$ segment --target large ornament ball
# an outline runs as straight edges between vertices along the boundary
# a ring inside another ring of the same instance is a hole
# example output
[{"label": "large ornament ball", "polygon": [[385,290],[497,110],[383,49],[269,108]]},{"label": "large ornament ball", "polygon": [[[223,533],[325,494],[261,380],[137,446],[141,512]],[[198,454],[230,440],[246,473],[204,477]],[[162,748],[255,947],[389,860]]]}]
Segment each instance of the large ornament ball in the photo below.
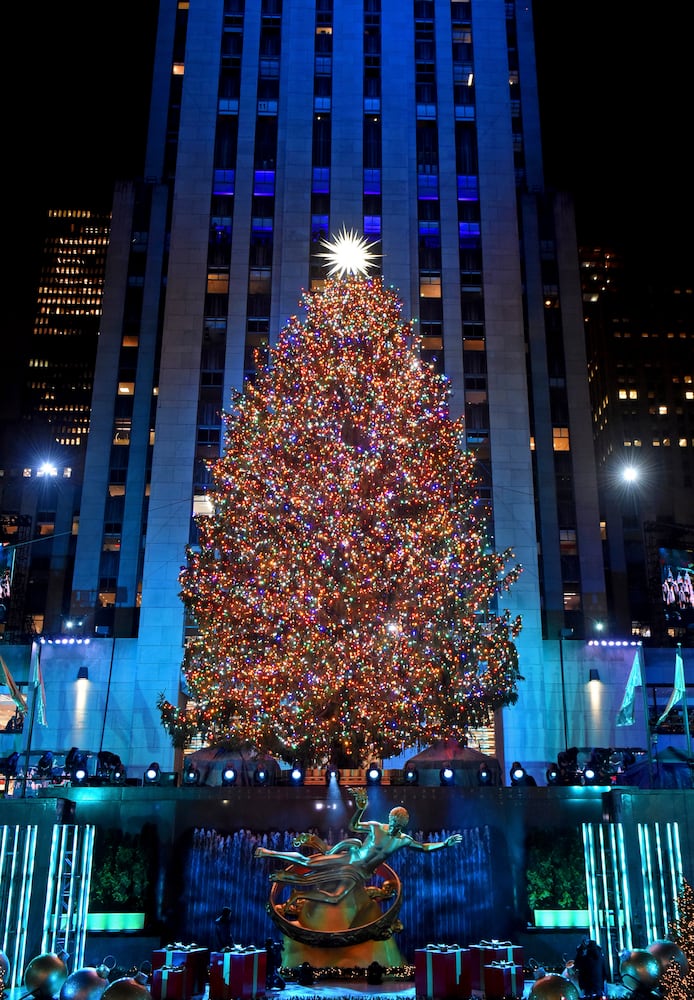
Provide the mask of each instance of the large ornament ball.
[{"label": "large ornament ball", "polygon": [[661,975],[669,965],[673,963],[677,964],[683,977],[688,974],[688,960],[678,945],[671,941],[665,940],[657,940],[650,944],[647,950],[658,960]]},{"label": "large ornament ball", "polygon": [[0,950],[0,973],[5,981],[8,979],[10,970],[10,965],[8,957],[5,952]]},{"label": "large ornament ball", "polygon": [[53,998],[58,994],[68,975],[68,970],[66,964],[60,956],[54,953],[45,953],[35,957],[27,966],[24,976],[24,982],[27,990],[37,998]]},{"label": "large ornament ball", "polygon": [[60,991],[60,1000],[98,1000],[109,984],[108,979],[101,976],[96,968],[86,967],[77,970],[67,977]]},{"label": "large ornament ball", "polygon": [[538,1000],[579,1000],[580,995],[577,987],[571,982],[562,976],[555,974],[550,974],[536,980],[532,985],[529,996]]},{"label": "large ornament ball", "polygon": [[632,991],[640,987],[651,990],[659,980],[661,969],[658,959],[646,949],[634,949],[622,959],[620,965],[620,972],[623,986]]},{"label": "large ornament ball", "polygon": [[145,985],[133,978],[128,977],[124,977],[113,982],[105,989],[102,995],[102,1000],[152,1000],[151,994]]}]

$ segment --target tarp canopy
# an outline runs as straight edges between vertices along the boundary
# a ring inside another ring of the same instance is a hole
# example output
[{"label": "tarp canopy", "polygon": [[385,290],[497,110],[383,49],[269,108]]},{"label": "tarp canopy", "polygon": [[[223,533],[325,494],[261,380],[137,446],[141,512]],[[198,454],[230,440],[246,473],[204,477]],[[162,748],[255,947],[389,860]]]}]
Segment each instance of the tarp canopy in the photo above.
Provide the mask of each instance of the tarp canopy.
[{"label": "tarp canopy", "polygon": [[223,771],[229,765],[233,766],[237,773],[236,783],[240,785],[252,785],[254,781],[254,774],[260,767],[268,773],[268,784],[277,784],[281,771],[279,763],[275,758],[260,752],[255,747],[246,747],[239,749],[232,749],[225,745],[218,745],[200,749],[186,756],[185,767],[194,766],[200,773],[200,783],[204,785],[221,785]]},{"label": "tarp canopy", "polygon": [[642,788],[694,788],[694,762],[687,756],[686,752],[678,748],[668,746],[654,756],[652,766],[647,759],[642,758],[626,769],[619,777],[619,784]]},{"label": "tarp canopy", "polygon": [[439,772],[443,766],[450,766],[454,770],[456,784],[478,787],[478,774],[482,763],[490,770],[492,785],[501,785],[501,769],[497,759],[481,752],[455,740],[439,740],[406,761],[405,769],[412,767],[416,768],[420,776],[420,784],[439,784]]}]

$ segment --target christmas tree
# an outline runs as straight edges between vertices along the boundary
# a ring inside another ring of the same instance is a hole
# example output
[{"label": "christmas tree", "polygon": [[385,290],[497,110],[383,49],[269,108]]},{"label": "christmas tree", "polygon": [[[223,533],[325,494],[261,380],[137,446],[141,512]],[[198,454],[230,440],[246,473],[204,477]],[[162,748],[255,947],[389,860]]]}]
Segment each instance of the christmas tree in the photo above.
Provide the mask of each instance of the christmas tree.
[{"label": "christmas tree", "polygon": [[659,984],[663,995],[668,1000],[690,1000],[694,995],[694,892],[686,879],[683,879],[682,889],[678,899],[678,915],[670,929],[670,938],[679,949],[681,954],[667,963],[661,975]]},{"label": "christmas tree", "polygon": [[187,646],[183,668],[197,712],[186,716],[161,700],[162,717],[171,730],[192,724],[211,742],[248,743],[285,759],[353,766],[442,738],[464,738],[469,727],[487,724],[494,709],[516,702],[519,674],[515,641],[522,623],[497,607],[499,596],[514,583],[521,567],[507,568],[512,552],[497,553],[489,546],[485,509],[476,492],[475,460],[463,448],[463,425],[448,416],[448,381],[421,360],[412,327],[401,320],[401,302],[379,279],[341,273],[303,298],[304,318],[291,317],[253,384],[234,398],[225,419],[225,451],[211,467],[213,515],[199,519],[199,545],[190,548],[181,578],[181,598],[198,631]]}]

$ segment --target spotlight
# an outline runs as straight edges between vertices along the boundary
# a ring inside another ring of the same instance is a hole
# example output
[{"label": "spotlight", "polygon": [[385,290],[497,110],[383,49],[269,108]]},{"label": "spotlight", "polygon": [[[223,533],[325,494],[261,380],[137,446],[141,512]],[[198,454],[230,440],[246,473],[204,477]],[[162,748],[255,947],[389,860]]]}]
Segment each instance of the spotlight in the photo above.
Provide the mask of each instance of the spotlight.
[{"label": "spotlight", "polygon": [[126,783],[127,777],[125,768],[120,764],[118,764],[109,772],[109,782],[113,785],[125,785]]},{"label": "spotlight", "polygon": [[366,783],[371,786],[380,785],[382,777],[382,771],[376,762],[372,762],[366,772]]},{"label": "spotlight", "polygon": [[449,766],[441,768],[439,775],[441,786],[451,786],[455,784],[455,774],[453,768]]},{"label": "spotlight", "polygon": [[404,778],[405,784],[414,786],[418,784],[419,777],[417,768],[413,766],[405,768]]},{"label": "spotlight", "polygon": [[196,786],[200,784],[201,777],[200,772],[193,764],[189,764],[184,770],[183,781],[184,786]]},{"label": "spotlight", "polygon": [[232,765],[228,765],[223,769],[222,776],[222,786],[227,787],[232,786],[235,784],[237,777],[236,769]]},{"label": "spotlight", "polygon": [[328,785],[334,782],[339,785],[340,781],[340,772],[338,768],[334,765],[328,765],[325,772],[325,781]]},{"label": "spotlight", "polygon": [[304,784],[304,771],[300,764],[294,764],[290,772],[290,783],[294,786],[300,786]]},{"label": "spotlight", "polygon": [[591,668],[589,671],[589,682],[600,682],[600,677],[599,670],[595,668]]},{"label": "spotlight", "polygon": [[584,769],[583,774],[583,780],[586,785],[593,785],[598,783],[598,774],[596,770],[592,765],[588,764]]},{"label": "spotlight", "polygon": [[547,785],[551,786],[560,784],[560,773],[558,765],[553,764],[547,768],[546,775]]},{"label": "spotlight", "polygon": [[6,757],[0,759],[0,772],[7,778],[16,777],[17,773],[19,758],[19,751],[14,751]]},{"label": "spotlight", "polygon": [[268,784],[270,779],[268,770],[261,766],[254,771],[253,780],[254,784],[258,786],[264,786]]},{"label": "spotlight", "polygon": [[510,771],[511,786],[535,786],[536,782],[534,778],[528,774],[523,766],[516,760],[512,765]]},{"label": "spotlight", "polygon": [[68,753],[65,760],[65,770],[69,775],[72,786],[81,786],[87,784],[87,753],[73,746]]},{"label": "spotlight", "polygon": [[50,751],[45,751],[38,760],[35,774],[38,779],[47,779],[53,776],[54,753]]},{"label": "spotlight", "polygon": [[492,784],[492,774],[490,769],[485,763],[481,763],[478,770],[477,780],[479,786],[488,786]]},{"label": "spotlight", "polygon": [[118,768],[122,769],[122,763],[120,758],[117,754],[107,751],[101,750],[97,755],[97,759],[96,776],[106,781],[111,782],[114,769]]},{"label": "spotlight", "polygon": [[89,674],[88,667],[83,665],[79,667],[77,678],[77,680],[89,680]]},{"label": "spotlight", "polygon": [[161,785],[161,772],[159,764],[156,762],[152,762],[144,773],[144,784],[149,785]]}]

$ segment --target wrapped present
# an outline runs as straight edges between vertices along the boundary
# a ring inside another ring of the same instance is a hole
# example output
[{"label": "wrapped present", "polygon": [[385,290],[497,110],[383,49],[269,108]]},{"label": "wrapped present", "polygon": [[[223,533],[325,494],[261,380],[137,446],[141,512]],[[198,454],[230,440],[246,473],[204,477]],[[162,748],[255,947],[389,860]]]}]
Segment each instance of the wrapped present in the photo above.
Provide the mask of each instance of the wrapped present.
[{"label": "wrapped present", "polygon": [[196,944],[185,945],[180,943],[176,943],[161,949],[157,949],[152,952],[152,967],[153,971],[165,966],[178,967],[184,967],[186,974],[186,998],[204,994],[206,988],[210,955],[209,949],[200,947]]},{"label": "wrapped present", "polygon": [[236,946],[220,952],[212,952],[210,957],[209,978],[209,1000],[246,1000],[265,993],[267,954],[265,949],[258,949],[253,946],[245,947]]},{"label": "wrapped present", "polygon": [[486,997],[492,1000],[492,998],[519,997],[523,995],[524,987],[523,967],[512,962],[498,961],[485,966],[484,971],[484,986]]},{"label": "wrapped present", "polygon": [[165,966],[153,971],[150,992],[154,1000],[187,1000],[191,996],[187,991],[187,971],[184,966]]},{"label": "wrapped present", "polygon": [[471,945],[470,950],[474,956],[471,968],[471,987],[475,990],[485,990],[484,974],[485,966],[500,962],[511,962],[518,965],[523,966],[523,947],[513,945],[508,941],[492,940],[483,940],[477,944]]},{"label": "wrapped present", "polygon": [[415,950],[415,992],[417,996],[439,998],[437,999],[469,997],[471,992],[470,979],[471,965],[469,949],[462,948],[456,944],[438,944]]}]

